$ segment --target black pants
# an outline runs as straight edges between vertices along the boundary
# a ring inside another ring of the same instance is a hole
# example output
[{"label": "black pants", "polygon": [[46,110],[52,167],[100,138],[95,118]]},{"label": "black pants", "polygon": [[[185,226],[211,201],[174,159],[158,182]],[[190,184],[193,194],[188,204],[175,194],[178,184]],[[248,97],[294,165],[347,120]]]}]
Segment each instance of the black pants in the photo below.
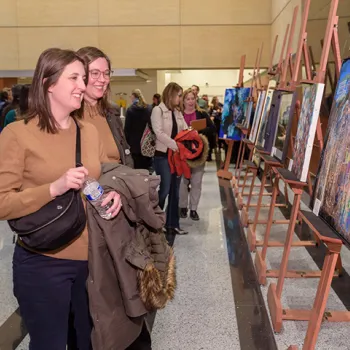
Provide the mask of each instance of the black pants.
[{"label": "black pants", "polygon": [[132,156],[134,163],[134,168],[137,169],[144,169],[148,170],[151,168],[152,164],[152,158],[143,156],[144,155],[138,154],[134,154],[133,152]]},{"label": "black pants", "polygon": [[88,275],[88,261],[78,261],[57,259],[30,252],[16,244],[13,260],[13,271],[14,293],[18,301],[21,314],[30,336],[29,350],[66,350],[66,344],[70,350],[91,350],[91,333],[92,325],[89,310],[86,282]]}]

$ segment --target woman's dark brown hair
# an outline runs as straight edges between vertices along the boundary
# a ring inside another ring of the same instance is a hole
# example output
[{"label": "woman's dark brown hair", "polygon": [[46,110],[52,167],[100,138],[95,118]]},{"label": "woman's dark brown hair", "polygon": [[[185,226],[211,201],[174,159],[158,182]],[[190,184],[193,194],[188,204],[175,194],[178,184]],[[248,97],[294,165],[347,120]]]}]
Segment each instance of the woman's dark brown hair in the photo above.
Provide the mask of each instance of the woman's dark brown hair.
[{"label": "woman's dark brown hair", "polygon": [[[57,83],[66,66],[76,61],[80,61],[84,66],[86,68],[84,61],[72,50],[64,50],[57,48],[51,48],[44,51],[40,56],[36,66],[29,94],[29,106],[28,113],[25,119],[25,123],[34,118],[39,117],[39,128],[53,134],[58,133],[59,127],[52,113],[48,93],[49,88],[53,85]],[[77,112],[74,111],[70,114],[74,117],[77,117]]]},{"label": "woman's dark brown hair", "polygon": [[165,88],[162,94],[162,101],[166,106],[169,110],[173,110],[180,107],[173,105],[173,100],[179,92],[182,92],[183,90],[181,86],[174,82],[170,82]]},{"label": "woman's dark brown hair", "polygon": [[[109,70],[111,70],[111,62],[108,56],[104,52],[99,49],[95,47],[88,47],[90,46],[81,48],[77,51],[77,55],[84,61],[87,67],[98,58],[103,58],[107,60]],[[111,90],[110,88],[110,84],[109,82],[106,92],[102,98],[98,101],[97,105],[99,112],[102,116],[106,116],[107,111],[112,107],[109,101],[109,95]],[[80,110],[80,115],[82,115],[82,111],[84,107],[84,101]]]}]

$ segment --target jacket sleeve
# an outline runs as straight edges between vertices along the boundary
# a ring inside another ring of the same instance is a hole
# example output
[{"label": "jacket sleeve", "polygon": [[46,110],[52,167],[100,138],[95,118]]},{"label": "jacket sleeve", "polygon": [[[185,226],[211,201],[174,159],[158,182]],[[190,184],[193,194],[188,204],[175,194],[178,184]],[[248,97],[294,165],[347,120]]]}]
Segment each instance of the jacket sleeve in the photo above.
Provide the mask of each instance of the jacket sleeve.
[{"label": "jacket sleeve", "polygon": [[208,114],[204,110],[203,112],[199,112],[200,114],[200,119],[206,119],[206,125],[208,126],[199,132],[205,135],[212,134],[210,133],[215,133],[216,131],[214,123],[213,123]]},{"label": "jacket sleeve", "polygon": [[125,147],[122,147],[122,149],[118,151],[120,152],[124,152],[125,156],[125,165],[131,168],[134,168],[134,164],[132,156],[130,151],[130,147],[126,139],[125,134],[123,127],[122,121],[120,115],[120,110],[118,107],[116,110],[116,115],[115,113],[116,120],[118,127],[120,130],[121,136],[124,140]]},{"label": "jacket sleeve", "polygon": [[130,137],[132,125],[131,117],[129,109],[126,110],[125,120],[124,131],[127,143],[130,144]]},{"label": "jacket sleeve", "polygon": [[0,220],[7,220],[21,217],[35,212],[52,200],[50,193],[50,184],[45,184],[33,188],[21,189],[22,186],[25,160],[25,151],[21,146],[14,131],[8,126],[2,131],[0,138]]},{"label": "jacket sleeve", "polygon": [[177,145],[175,141],[169,136],[164,132],[163,123],[163,113],[160,107],[156,106],[158,107],[153,108],[151,118],[152,128],[158,140],[166,146],[171,149],[176,149]]}]

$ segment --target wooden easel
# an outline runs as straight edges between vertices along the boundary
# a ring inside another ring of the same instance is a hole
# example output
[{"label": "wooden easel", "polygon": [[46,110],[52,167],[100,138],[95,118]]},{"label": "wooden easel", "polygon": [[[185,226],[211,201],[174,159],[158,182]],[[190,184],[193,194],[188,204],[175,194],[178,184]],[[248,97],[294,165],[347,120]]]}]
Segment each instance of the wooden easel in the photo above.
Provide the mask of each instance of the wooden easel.
[{"label": "wooden easel", "polygon": [[[242,147],[241,152],[238,156],[236,167],[235,176],[232,180],[232,186],[237,188],[240,187],[240,177],[245,153],[247,146],[250,151],[249,160],[251,160],[252,152],[249,147],[251,143],[248,138],[248,132],[246,137],[242,139],[241,143]],[[260,51],[258,48],[257,53],[256,60],[251,83],[250,101],[253,101],[254,90],[257,91],[260,89],[262,89],[261,82],[259,83],[258,75],[260,71],[260,64],[262,53],[263,47],[263,43]],[[238,175],[237,173],[238,170]]]},{"label": "wooden easel", "polygon": [[[221,140],[224,140],[228,146],[227,154],[225,159],[224,168],[219,170],[217,173],[217,176],[224,179],[231,180],[233,176],[232,172],[229,171],[229,168],[232,155],[233,148],[235,140],[229,139],[221,138]],[[237,87],[243,87],[244,85],[244,71],[245,65],[246,55],[241,56],[239,80],[236,86]]]},{"label": "wooden easel", "polygon": [[[260,187],[260,191],[255,193],[252,190],[258,170],[256,165],[254,164],[248,167],[247,171],[249,170],[253,173],[253,177],[248,198],[247,204],[243,204],[244,188],[238,198],[238,205],[241,210],[242,208],[241,221],[243,226],[247,228],[249,224],[253,224],[253,231],[255,232],[257,224],[268,224],[267,220],[259,220],[259,216],[261,207],[269,207],[269,205],[262,205],[262,198],[265,196],[271,196],[271,193],[263,193],[266,185],[266,180],[272,166],[284,166],[274,158],[269,156],[269,153],[262,148],[255,147],[255,150],[261,160],[265,162],[265,165],[261,183],[262,184],[257,186]],[[293,39],[294,35],[298,11],[298,5],[294,9],[291,27],[285,60],[283,61],[284,50],[288,38],[289,30],[289,24],[287,27],[283,43],[282,49],[278,66],[281,71],[277,71],[280,73],[280,82],[284,81],[281,79],[286,79],[289,66],[292,72],[291,62],[288,57],[291,57]],[[257,207],[254,221],[249,221],[249,210],[251,206],[251,200],[254,195],[258,195],[258,204],[253,206]],[[286,224],[290,222],[287,220],[274,220],[272,224]],[[288,206],[287,202],[286,204],[277,204],[277,206]]]},{"label": "wooden easel", "polygon": [[[339,275],[339,271],[335,273],[335,268],[341,269],[341,262],[338,258],[340,249],[333,245],[339,245],[341,241],[329,237],[328,231],[321,227],[320,220],[315,224],[313,220],[312,213],[299,211],[302,192],[307,183],[299,181],[293,173],[285,169],[276,169],[281,180],[288,184],[294,193],[294,198],[291,217],[284,246],[283,256],[278,274],[278,280],[277,284],[271,283],[268,290],[268,303],[273,326],[274,330],[278,333],[281,329],[283,320],[308,320],[312,323],[313,331],[317,333],[322,319],[319,314],[312,319],[310,311],[290,309],[290,310],[283,309],[281,299],[285,278],[289,277],[287,269],[290,251],[293,244],[293,236],[296,223],[298,217],[304,220],[318,237],[318,241],[324,243],[328,250],[325,262],[325,270],[311,273],[305,272],[298,272],[295,277],[317,277],[315,274],[322,278],[320,281],[320,293],[316,295],[315,305],[321,307],[325,308],[331,281],[334,275]],[[337,31],[334,30],[338,19],[336,15],[339,0],[332,0],[322,53],[320,65],[315,77],[313,81],[308,81],[305,83],[321,83],[325,77],[325,73],[330,47],[332,41],[338,41],[332,37],[337,35]],[[349,313],[339,313],[335,313],[331,321],[350,321]],[[304,348],[311,350],[315,348],[309,346]],[[316,341],[309,343],[314,346]],[[265,235],[264,244],[267,239]],[[310,336],[315,339],[314,335]],[[309,4],[310,0],[306,0]]]},{"label": "wooden easel", "polygon": [[[257,251],[255,258],[255,265],[259,282],[264,285],[266,284],[266,277],[278,277],[280,270],[267,271],[266,258],[267,250],[269,246],[276,246],[274,241],[269,241],[276,202],[276,197],[279,192],[278,183],[281,178],[279,174],[282,171],[287,171],[284,169],[273,169],[276,176],[272,194],[272,199],[268,217],[268,221],[262,246],[262,251]],[[306,26],[310,4],[310,0],[305,0],[304,10],[300,38],[302,39],[299,43],[297,56],[301,58],[301,51],[305,50],[306,46],[304,41],[307,35],[302,32],[306,30]],[[251,249],[261,244],[261,242],[256,242],[256,234],[254,230],[248,230],[248,241]],[[299,187],[304,188],[307,184],[302,182],[302,186],[297,185],[295,189],[294,189],[296,182],[292,182],[284,181],[287,183],[294,193],[295,197],[301,196],[302,191]],[[296,276],[295,273],[287,273],[285,277],[319,277],[320,273],[316,274],[313,272],[300,271],[299,276]],[[315,241],[302,241],[291,243],[291,246],[313,246],[318,242],[317,235]],[[295,201],[294,197],[291,219],[292,220],[294,209],[298,212],[300,201]],[[290,221],[289,225],[292,226],[291,236],[293,234],[296,222]],[[299,69],[300,61],[295,61],[295,69]],[[288,88],[288,91],[297,86],[297,81],[291,85],[293,86]],[[293,75],[293,79],[299,76],[294,69]],[[322,56],[327,60],[328,56]],[[311,75],[311,67],[308,69]],[[326,32],[326,40],[327,38],[328,32]],[[298,208],[293,208],[296,204]],[[277,246],[281,246],[280,242]],[[284,88],[286,85],[283,85],[283,90]],[[323,139],[322,141],[322,147],[323,145]]]},{"label": "wooden easel", "polygon": [[[242,204],[242,224],[248,226],[248,235],[247,233],[248,245],[251,251],[255,251],[256,247],[264,245],[262,241],[256,242],[256,229],[258,224],[266,224],[270,225],[275,224],[288,224],[289,220],[278,221],[273,219],[267,220],[259,220],[260,211],[262,207],[270,207],[272,204],[276,207],[288,207],[288,192],[285,186],[285,192],[286,204],[278,204],[272,200],[271,204],[263,205],[262,203],[262,199],[264,195],[264,190],[268,174],[270,174],[271,180],[274,173],[271,169],[285,166],[275,158],[261,152],[259,155],[265,165],[263,174],[261,184],[254,220],[250,221],[248,217],[248,214],[250,206],[250,198],[245,208]],[[290,33],[289,32],[289,23],[287,27],[279,64],[281,68],[280,80],[278,85],[277,90],[281,90],[286,84],[285,79],[287,79],[288,66],[293,75],[293,68],[290,60],[295,29],[298,11],[298,5],[294,9]],[[282,242],[269,242],[269,246],[283,246]],[[288,38],[288,44],[286,54],[283,61],[284,48]],[[297,64],[295,69],[298,69]]]}]

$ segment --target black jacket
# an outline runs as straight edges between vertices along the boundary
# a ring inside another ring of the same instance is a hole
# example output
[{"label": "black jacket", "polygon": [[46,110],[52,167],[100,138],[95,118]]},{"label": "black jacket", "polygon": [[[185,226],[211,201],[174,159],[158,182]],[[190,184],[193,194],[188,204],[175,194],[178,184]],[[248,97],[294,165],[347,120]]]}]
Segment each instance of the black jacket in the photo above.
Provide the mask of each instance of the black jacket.
[{"label": "black jacket", "polygon": [[106,116],[108,124],[110,128],[118,149],[120,154],[120,159],[122,164],[132,168],[134,167],[133,160],[131,154],[130,147],[127,142],[124,134],[122,122],[120,118],[120,109],[116,105],[112,105],[112,106],[107,112]]},{"label": "black jacket", "polygon": [[141,154],[141,149],[140,142],[146,126],[148,122],[150,124],[151,109],[147,106],[148,107],[141,107],[134,104],[127,109],[126,114],[124,130],[127,142],[130,146],[131,152],[133,154]]},{"label": "black jacket", "polygon": [[197,120],[202,119],[206,119],[206,123],[207,127],[199,132],[207,137],[209,144],[211,149],[215,148],[216,142],[216,129],[214,124],[210,118],[208,114],[208,113],[203,110],[196,110],[196,118]]}]

